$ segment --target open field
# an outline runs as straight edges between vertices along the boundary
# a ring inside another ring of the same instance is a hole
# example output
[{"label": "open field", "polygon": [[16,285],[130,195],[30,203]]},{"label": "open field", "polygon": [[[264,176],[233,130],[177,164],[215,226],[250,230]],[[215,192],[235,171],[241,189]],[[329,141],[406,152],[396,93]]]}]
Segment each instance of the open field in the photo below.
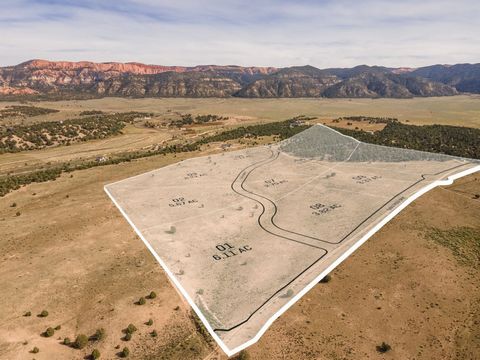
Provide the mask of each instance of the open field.
[{"label": "open field", "polygon": [[[155,98],[139,99],[109,98],[75,101],[45,101],[32,103],[32,105],[61,110],[60,112],[44,116],[45,121],[77,116],[81,111],[93,109],[118,112],[131,111],[154,112],[161,116],[168,117],[173,112],[197,114],[214,114],[254,120],[268,120],[272,121],[285,119],[301,114],[318,117],[322,120],[326,120],[339,117],[355,115],[396,117],[401,121],[409,120],[413,124],[433,124],[433,123],[474,127],[480,127],[480,95],[463,95],[462,96],[403,99],[309,99],[305,98],[293,99],[245,99],[235,98],[219,99]],[[20,104],[17,102],[1,102],[0,107],[13,104]],[[38,121],[38,118],[32,118],[26,121]]]},{"label": "open field", "polygon": [[[131,349],[131,359],[225,359],[225,355],[208,337],[203,336],[189,309],[154,259],[103,191],[104,185],[192,157],[221,152],[220,143],[212,143],[195,152],[160,155],[63,174],[55,181],[27,185],[0,198],[0,246],[2,250],[0,269],[2,292],[0,299],[0,359],[82,359],[96,347],[102,352],[102,359],[118,359],[117,353],[126,345]],[[259,341],[248,350],[252,359],[470,359],[480,359],[480,274],[475,240],[480,232],[480,202],[474,195],[480,193],[479,173],[457,180],[452,186],[436,188],[417,200],[377,233],[334,271],[330,282],[318,285],[277,320]],[[79,101],[41,102],[34,105],[61,110],[57,113],[24,119],[25,123],[76,117],[82,110],[127,111],[153,111],[158,114],[153,120],[166,121],[172,112],[231,116],[226,122],[196,126],[186,130],[158,128],[150,129],[139,124],[126,124],[123,135],[66,146],[0,155],[0,175],[38,169],[51,163],[90,158],[139,149],[163,142],[174,143],[206,132],[269,120],[281,120],[300,114],[319,115],[319,122],[331,123],[335,117],[350,115],[390,116],[420,124],[437,123],[480,127],[480,98],[472,96],[403,100],[351,100],[301,99],[262,100],[236,99],[109,99]],[[83,333],[91,336],[100,326],[106,329],[107,337],[99,342],[91,342],[83,351],[60,345],[61,339]],[[129,341],[124,341],[122,330],[131,322],[139,329]],[[383,340],[392,346],[392,351],[382,356],[375,349]],[[50,326],[62,325],[51,339],[39,335]],[[158,296],[144,305],[133,304],[153,290]],[[372,130],[382,128],[381,124],[355,123],[351,126]],[[231,140],[232,149],[245,148],[245,140]],[[259,144],[272,142],[272,137],[254,139]],[[35,316],[45,309],[50,313],[45,319]],[[36,355],[28,352],[36,346],[41,350]],[[150,318],[154,321],[152,326],[142,324]],[[345,120],[336,126],[351,127]],[[158,333],[157,338],[149,335],[154,328]],[[22,316],[30,310],[33,316]]]},{"label": "open field", "polygon": [[391,217],[402,208],[410,197],[450,176],[480,169],[480,163],[454,157],[362,143],[321,125],[316,125],[276,145],[257,147],[194,159],[107,185],[106,191],[168,270],[173,280],[179,282],[183,294],[201,316],[212,335],[228,353],[235,353],[257,339],[270,319],[292,302],[304,290],[325,276],[339,261],[373,233],[386,217]]},{"label": "open field", "polygon": [[24,171],[47,163],[64,162],[74,160],[78,160],[91,159],[96,157],[139,149],[161,143],[172,138],[172,132],[143,128],[138,128],[129,124],[122,130],[123,134],[105,139],[78,143],[68,146],[61,146],[16,153],[8,153],[0,155],[0,173]]},{"label": "open field", "polygon": [[[0,240],[3,251],[0,272],[2,282],[0,359],[24,359],[35,345],[40,349],[35,359],[65,358],[82,359],[88,350],[75,350],[60,344],[58,338],[83,333],[90,335],[100,326],[107,330],[107,339],[86,349],[98,347],[106,359],[115,359],[116,345],[129,346],[132,351],[132,358],[181,359],[224,358],[220,350],[207,344],[190,320],[188,306],[182,302],[158,265],[102,190],[103,185],[180,160],[183,156],[168,155],[143,159],[127,163],[74,172],[72,178],[65,175],[53,182],[29,185],[0,199],[0,226],[4,235]],[[471,198],[480,191],[480,178],[473,175],[456,182],[453,186],[436,189],[417,200],[334,271],[331,283],[318,285],[279,319],[258,343],[249,350],[253,359],[285,359],[380,358],[374,347],[384,340],[392,345],[394,358],[442,359],[473,359],[480,354],[478,324],[480,315],[478,290],[480,275],[477,267],[462,265],[448,248],[440,246],[425,237],[428,228],[438,228],[444,230],[462,227],[479,228],[480,202]],[[132,322],[140,329],[128,343],[121,340],[123,328]],[[159,297],[142,306],[134,305],[135,300],[155,290]],[[47,326],[63,325],[53,338],[44,338],[39,335]],[[148,333],[152,329],[141,323],[152,317],[159,336],[153,340]],[[43,308],[51,314],[46,318],[35,317]],[[31,317],[21,316],[27,311],[33,312]]]}]

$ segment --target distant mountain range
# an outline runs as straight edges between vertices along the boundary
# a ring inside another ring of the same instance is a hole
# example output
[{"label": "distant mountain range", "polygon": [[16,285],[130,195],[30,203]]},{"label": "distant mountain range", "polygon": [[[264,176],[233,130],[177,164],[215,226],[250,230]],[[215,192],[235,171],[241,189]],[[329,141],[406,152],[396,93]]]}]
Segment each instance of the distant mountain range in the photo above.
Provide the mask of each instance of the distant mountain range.
[{"label": "distant mountain range", "polygon": [[437,96],[449,96],[461,93],[480,93],[480,64],[436,65],[419,68],[392,68],[363,65],[351,68],[342,68],[320,69],[310,66],[302,66],[285,68],[203,65],[192,67],[150,65],[134,63],[53,62],[42,60],[31,60],[15,66],[0,67],[0,99],[30,97],[47,98],[72,98],[113,96],[128,97],[235,97],[264,98],[293,97],[362,98],[403,98]]}]

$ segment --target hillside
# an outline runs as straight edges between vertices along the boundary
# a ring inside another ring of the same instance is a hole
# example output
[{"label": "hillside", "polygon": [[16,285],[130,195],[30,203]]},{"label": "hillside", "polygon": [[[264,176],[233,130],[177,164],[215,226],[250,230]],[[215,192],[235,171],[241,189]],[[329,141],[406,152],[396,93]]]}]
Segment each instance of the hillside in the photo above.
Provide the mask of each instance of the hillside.
[{"label": "hillside", "polygon": [[273,98],[282,97],[379,98],[400,98],[442,96],[449,96],[464,92],[480,93],[480,65],[463,64],[450,66],[440,65],[415,69],[360,65],[352,68],[334,68],[321,70],[312,66],[298,66],[286,68],[203,65],[191,67],[177,66],[148,65],[139,63],[122,63],[110,62],[104,63],[84,62],[54,62],[43,60],[31,60],[18,65],[0,68],[0,99],[39,98],[94,98],[108,96],[131,97],[230,97]]},{"label": "hillside", "polygon": [[410,98],[416,96],[426,97],[431,96],[450,96],[458,93],[455,89],[447,85],[412,76],[395,74],[390,72],[365,72],[358,75],[350,77],[332,86],[325,91],[324,96],[334,98],[373,98],[377,97],[392,98]]},{"label": "hillside", "polygon": [[235,95],[242,97],[260,97],[264,98],[281,97],[320,97],[329,86],[335,84],[339,81],[338,77],[327,73],[311,66],[306,66],[302,67],[295,67],[282,69],[272,74],[265,76],[261,79],[252,82],[244,87]]},{"label": "hillside", "polygon": [[451,86],[462,92],[480,93],[480,63],[475,64],[458,64],[450,66],[451,65],[436,65],[420,68],[413,71],[412,75],[423,77],[430,80],[440,82]]}]

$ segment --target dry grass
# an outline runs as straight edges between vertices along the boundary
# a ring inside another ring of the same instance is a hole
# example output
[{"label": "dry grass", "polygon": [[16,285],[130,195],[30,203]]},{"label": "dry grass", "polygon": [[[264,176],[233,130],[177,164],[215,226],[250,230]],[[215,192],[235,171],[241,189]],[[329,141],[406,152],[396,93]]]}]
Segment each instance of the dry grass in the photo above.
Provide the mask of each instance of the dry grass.
[{"label": "dry grass", "polygon": [[[190,317],[190,312],[146,248],[103,192],[103,185],[183,159],[187,154],[150,157],[132,162],[74,172],[72,178],[65,174],[53,182],[33,184],[0,198],[0,276],[2,287],[0,302],[0,359],[22,359],[34,357],[28,352],[38,346],[37,359],[82,359],[96,347],[105,359],[114,359],[124,346],[122,328],[134,321],[139,329],[128,345],[131,359],[157,358],[162,353],[178,359],[226,359],[217,348],[212,350],[199,333]],[[253,359],[383,359],[375,347],[385,341],[393,347],[384,358],[399,359],[480,359],[479,269],[459,263],[450,249],[424,238],[424,228],[436,228],[447,232],[453,229],[478,227],[480,223],[480,202],[470,195],[480,192],[480,181],[473,175],[445,189],[437,188],[419,199],[379,232],[333,272],[331,282],[317,286],[273,324],[262,339],[248,351]],[[440,99],[384,100],[343,100],[290,100],[198,99],[93,100],[85,102],[52,102],[38,105],[76,112],[89,108],[107,110],[149,110],[173,108],[183,112],[192,112],[251,116],[246,122],[275,118],[279,120],[301,113],[332,117],[356,114],[407,117],[422,123],[438,119],[444,123],[480,126],[478,98],[462,97]],[[70,147],[1,156],[2,172],[8,162],[47,161],[72,157],[83,149]],[[83,350],[76,350],[61,344],[57,337],[74,339],[80,333],[92,334],[102,326],[109,335],[99,343],[91,343]],[[154,290],[158,296],[143,306],[134,306],[134,301]],[[47,327],[58,324],[62,326],[51,339],[39,336]],[[118,137],[107,151],[115,151],[127,138]],[[48,308],[49,317],[23,316],[26,311],[36,314]],[[95,143],[86,143],[86,151],[100,151]],[[154,325],[150,327],[136,320],[152,318]],[[152,330],[157,330],[157,338],[150,335]]]}]

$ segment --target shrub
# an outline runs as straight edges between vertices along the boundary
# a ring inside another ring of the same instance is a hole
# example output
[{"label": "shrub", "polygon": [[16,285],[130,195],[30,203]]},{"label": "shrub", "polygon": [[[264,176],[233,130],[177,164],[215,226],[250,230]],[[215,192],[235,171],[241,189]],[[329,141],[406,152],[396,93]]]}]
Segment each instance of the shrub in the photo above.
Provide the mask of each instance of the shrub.
[{"label": "shrub", "polygon": [[129,333],[127,332],[124,337],[123,339],[126,341],[130,341],[132,337],[132,333]]},{"label": "shrub", "polygon": [[60,330],[61,329],[61,325],[57,325],[54,329],[55,330]]},{"label": "shrub", "polygon": [[91,336],[91,340],[98,341],[100,341],[104,339],[106,335],[105,329],[104,328],[100,328],[96,330],[95,334]]},{"label": "shrub", "polygon": [[47,317],[49,315],[48,311],[44,310],[42,310],[40,314],[39,313],[38,317]]},{"label": "shrub", "polygon": [[52,327],[48,327],[44,333],[43,332],[43,336],[47,337],[51,337],[53,336],[55,331]]},{"label": "shrub", "polygon": [[326,276],[322,278],[319,282],[322,283],[327,283],[331,280],[331,276],[327,274]]},{"label": "shrub", "polygon": [[68,346],[72,343],[71,342],[70,338],[66,337],[65,339],[64,337],[63,344]]},{"label": "shrub", "polygon": [[175,226],[171,226],[170,229],[165,231],[166,233],[171,234],[175,234],[176,230],[176,227]]},{"label": "shrub", "polygon": [[137,301],[137,305],[143,305],[147,302],[146,301],[144,297],[139,297],[141,298]]},{"label": "shrub", "polygon": [[238,356],[238,360],[248,360],[250,359],[250,355],[249,354],[246,350],[242,350],[239,354]]},{"label": "shrub", "polygon": [[391,346],[387,343],[383,342],[381,343],[383,344],[376,346],[376,350],[381,353],[385,353],[391,350]]},{"label": "shrub", "polygon": [[157,337],[158,335],[157,331],[155,330],[154,330],[149,334],[153,337]]},{"label": "shrub", "polygon": [[153,325],[153,320],[151,319],[149,319],[145,324],[149,326]]},{"label": "shrub", "polygon": [[120,352],[120,356],[123,358],[125,358],[129,356],[130,352],[131,351],[127,348],[129,347],[124,347],[122,351]]},{"label": "shrub", "polygon": [[81,334],[77,336],[73,344],[73,347],[79,349],[83,349],[88,343],[88,337],[86,336],[87,335]]},{"label": "shrub", "polygon": [[13,208],[17,206],[16,202],[14,202],[9,206]]},{"label": "shrub", "polygon": [[17,217],[21,215],[21,212],[19,211],[17,211],[16,214]]},{"label": "shrub", "polygon": [[31,315],[31,311],[27,311],[23,316],[28,317],[32,316]]},{"label": "shrub", "polygon": [[100,358],[100,353],[98,349],[94,349],[92,352],[91,357],[92,359],[96,359]]},{"label": "shrub", "polygon": [[133,324],[129,324],[125,330],[125,333],[128,333],[131,334],[138,330],[137,329]]},{"label": "shrub", "polygon": [[31,353],[34,353],[35,354],[39,352],[39,348],[38,347],[34,347],[31,351]]},{"label": "shrub", "polygon": [[148,296],[149,299],[155,299],[157,296],[155,292],[153,291],[152,290]]}]

